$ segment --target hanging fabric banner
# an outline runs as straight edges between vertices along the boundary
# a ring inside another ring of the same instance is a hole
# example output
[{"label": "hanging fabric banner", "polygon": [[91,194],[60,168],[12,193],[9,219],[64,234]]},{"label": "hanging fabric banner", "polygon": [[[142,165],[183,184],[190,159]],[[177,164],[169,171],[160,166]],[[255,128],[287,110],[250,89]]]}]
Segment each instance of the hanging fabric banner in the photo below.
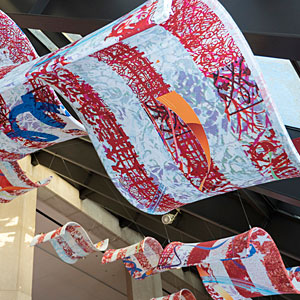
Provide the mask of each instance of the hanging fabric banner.
[{"label": "hanging fabric banner", "polygon": [[[18,100],[18,108],[11,107],[10,119],[13,124],[22,115],[24,103],[31,103],[37,98],[35,94],[51,87],[60,93],[73,108],[84,125],[105,168],[115,185],[127,200],[137,208],[151,214],[162,214],[186,204],[227,192],[272,181],[300,176],[299,155],[289,137],[269,94],[254,56],[240,31],[229,15],[217,0],[149,0],[130,13],[93,33],[57,51],[8,70],[0,81],[0,93],[7,103],[16,96]],[[30,126],[25,138],[21,134],[20,124],[12,126],[8,118],[7,125],[1,132],[9,142],[3,146],[6,153],[26,153],[59,141],[66,124],[66,117],[52,98],[41,95],[41,100],[36,100],[43,110],[45,102],[53,103],[49,110],[40,114],[43,122],[58,132],[39,130],[40,134],[33,134]],[[22,143],[22,149],[10,146],[10,141]],[[35,117],[36,112],[25,112]],[[56,117],[49,120],[53,113]]]},{"label": "hanging fabric banner", "polygon": [[102,263],[106,264],[107,263],[122,259],[127,269],[132,277],[136,279],[143,279],[157,272],[157,265],[158,267],[160,257],[163,251],[163,249],[159,242],[153,238],[147,236],[145,239],[138,243],[125,248],[114,250],[116,249],[111,249],[106,251],[102,259]]},{"label": "hanging fabric banner", "polygon": [[153,300],[196,300],[196,299],[192,292],[186,289],[183,289],[178,292],[164,297],[154,298],[150,299]]},{"label": "hanging fabric banner", "polygon": [[[51,145],[80,136],[85,135],[84,127],[69,114],[60,101],[54,92],[49,86],[41,85],[31,80],[27,80],[24,84],[14,89],[1,92],[0,97],[0,136],[1,140],[0,147],[0,159],[3,161],[14,161],[23,157],[33,152]],[[39,58],[30,42],[17,25],[6,15],[0,11],[0,77],[5,82],[7,77],[14,68],[18,72],[28,63]]]},{"label": "hanging fabric banner", "polygon": [[68,222],[63,226],[55,230],[45,234],[40,234],[35,236],[32,241],[30,245],[33,246],[49,241],[52,245],[58,255],[60,259],[67,263],[72,264],[76,262],[77,260],[95,252],[105,251],[108,246],[108,239],[99,242],[94,245],[86,232],[78,223],[72,222]]},{"label": "hanging fabric banner", "polygon": [[[29,190],[46,184],[50,181],[46,179],[41,183],[35,184],[28,179],[16,161],[33,152],[62,141],[85,135],[84,127],[69,114],[64,107],[53,91],[49,86],[38,86],[34,82],[29,80],[23,85],[16,89],[6,92],[0,93],[0,203],[6,203]],[[0,11],[0,79],[4,77],[12,70],[39,57],[35,51],[30,42],[17,25],[6,15]]]},{"label": "hanging fabric banner", "polygon": [[248,299],[256,297],[283,294],[300,294],[300,267],[286,269],[282,260],[280,253],[271,237],[267,232],[260,228],[254,228],[249,231],[235,236],[214,241],[186,244],[188,243],[172,242],[163,249],[157,240],[147,237],[142,242],[126,248],[116,250],[112,249],[106,251],[102,259],[102,263],[106,263],[121,259],[132,277],[136,279],[143,279],[153,274],[167,270],[191,266],[197,266],[201,278],[208,292],[214,300],[235,300]]}]

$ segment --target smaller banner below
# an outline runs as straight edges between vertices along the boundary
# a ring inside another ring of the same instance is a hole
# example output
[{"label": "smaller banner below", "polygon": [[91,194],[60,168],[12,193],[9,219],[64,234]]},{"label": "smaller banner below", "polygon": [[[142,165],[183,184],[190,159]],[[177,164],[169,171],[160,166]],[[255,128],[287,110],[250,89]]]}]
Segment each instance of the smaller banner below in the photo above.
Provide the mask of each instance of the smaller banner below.
[{"label": "smaller banner below", "polygon": [[132,277],[136,279],[143,279],[151,275],[155,272],[158,265],[160,256],[163,251],[163,249],[159,242],[155,239],[150,237],[146,237],[145,239],[138,243],[125,248],[119,249],[111,249],[106,251],[102,259],[102,263],[106,264],[107,263],[122,259],[124,263],[126,268],[129,272]]},{"label": "smaller banner below", "polygon": [[213,241],[197,243],[189,243],[173,242],[169,244],[163,249],[157,240],[148,237],[139,243],[125,248],[114,250],[107,250],[102,259],[102,263],[110,262],[121,259],[132,277],[136,279],[143,279],[150,275],[168,270],[191,266],[196,266],[206,289],[213,299],[218,300],[241,300],[257,297],[284,294],[300,294],[300,267],[286,269],[278,249],[271,237],[267,232],[260,228],[254,228],[249,231],[232,237]]},{"label": "smaller banner below", "polygon": [[58,255],[60,259],[67,263],[71,264],[75,263],[79,259],[85,257],[91,253],[103,251],[107,249],[109,240],[107,239],[94,244],[86,232],[78,223],[72,222],[68,222],[63,226],[53,231],[43,234],[36,235],[33,239],[30,245],[33,246],[49,241],[52,245]]},{"label": "smaller banner below", "polygon": [[170,295],[158,298],[153,298],[150,300],[196,300],[196,299],[192,292],[186,289],[183,289],[178,292]]}]

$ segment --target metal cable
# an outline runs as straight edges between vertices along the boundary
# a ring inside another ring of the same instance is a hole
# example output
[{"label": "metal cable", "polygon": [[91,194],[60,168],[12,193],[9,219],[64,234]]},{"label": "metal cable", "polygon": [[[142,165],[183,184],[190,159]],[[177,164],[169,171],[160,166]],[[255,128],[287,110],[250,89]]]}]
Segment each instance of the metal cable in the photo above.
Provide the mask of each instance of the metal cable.
[{"label": "metal cable", "polygon": [[252,226],[251,225],[247,214],[242,200],[240,194],[238,190],[237,193],[239,197],[240,202],[245,216],[247,223],[249,227],[249,229],[252,229]]}]

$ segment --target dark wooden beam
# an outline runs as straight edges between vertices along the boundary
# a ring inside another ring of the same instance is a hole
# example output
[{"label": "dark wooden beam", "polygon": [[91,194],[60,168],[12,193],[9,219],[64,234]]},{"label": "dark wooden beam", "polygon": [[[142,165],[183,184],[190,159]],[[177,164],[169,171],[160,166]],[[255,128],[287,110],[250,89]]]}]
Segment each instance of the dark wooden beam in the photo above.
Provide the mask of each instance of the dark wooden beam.
[{"label": "dark wooden beam", "polygon": [[[27,14],[11,13],[8,15],[22,28],[28,28],[39,29],[51,32],[64,32],[80,34],[84,36],[110,23],[113,20],[99,19],[94,19],[72,18],[52,16]],[[258,55],[286,58],[292,60],[300,60],[300,52],[298,51],[300,48],[300,34],[294,34],[270,32],[257,32],[244,29],[243,32],[254,53]]]},{"label": "dark wooden beam", "polygon": [[270,57],[283,58],[291,60],[300,60],[300,34],[295,34],[265,33],[242,31],[251,48],[255,55],[267,56]]},{"label": "dark wooden beam", "polygon": [[50,0],[36,0],[36,1],[32,7],[29,12],[31,14],[40,14],[44,11],[48,4],[49,4]]},{"label": "dark wooden beam", "polygon": [[[283,202],[299,207],[300,207],[300,200],[296,198],[290,196],[281,192],[275,191],[274,188],[266,188],[265,185],[258,185],[260,186],[255,186],[247,188],[249,189],[249,190],[266,196]],[[285,188],[284,182],[286,181],[286,180],[279,184],[283,187],[281,188]],[[294,184],[294,188],[297,188],[299,186],[298,183],[295,186]],[[300,183],[300,179],[297,178],[296,180]]]},{"label": "dark wooden beam", "polygon": [[31,14],[11,13],[7,13],[21,28],[25,28],[38,29],[51,32],[61,32],[74,33],[84,35],[86,35],[110,23],[113,20],[97,19],[93,19],[73,18],[53,16],[45,15]]}]

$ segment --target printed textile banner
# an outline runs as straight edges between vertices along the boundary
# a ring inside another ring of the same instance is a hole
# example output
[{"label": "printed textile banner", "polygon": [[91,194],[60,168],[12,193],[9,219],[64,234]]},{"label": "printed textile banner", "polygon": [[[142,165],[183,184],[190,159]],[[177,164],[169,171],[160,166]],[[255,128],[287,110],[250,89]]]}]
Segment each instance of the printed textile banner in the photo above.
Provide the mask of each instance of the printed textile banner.
[{"label": "printed textile banner", "polygon": [[200,275],[204,285],[211,296],[214,300],[235,300],[250,299],[256,297],[283,294],[300,294],[300,267],[286,268],[285,267],[278,249],[271,237],[267,232],[260,228],[254,228],[249,231],[235,236],[214,241],[195,243],[190,243],[172,242],[163,249],[157,240],[148,237],[138,244],[125,248],[115,250],[111,249],[106,251],[102,259],[102,263],[106,263],[121,259],[132,277],[136,279],[143,279],[153,274],[167,270],[191,266],[197,266]]},{"label": "printed textile banner", "polygon": [[[83,126],[70,115],[64,107],[52,89],[48,86],[32,80],[28,79],[24,84],[10,90],[1,91],[0,98],[0,160],[5,161],[14,161],[23,157],[33,152],[51,145],[86,134]],[[30,42],[17,25],[6,15],[0,11],[0,78],[6,83],[6,78],[13,69],[18,73],[23,74],[22,69],[27,63],[39,58]]]},{"label": "printed textile banner", "polygon": [[[9,202],[18,196],[32,189],[48,183],[47,179],[42,183],[35,184],[28,179],[16,161],[30,153],[54,144],[60,142],[80,136],[85,135],[84,127],[72,117],[66,110],[50,87],[43,85],[39,85],[29,79],[26,83],[18,88],[0,94],[0,187],[0,203],[5,203]],[[39,57],[30,42],[17,25],[6,15],[0,11],[0,79],[4,77],[12,70]]]},{"label": "printed textile banner", "polygon": [[183,289],[178,292],[164,297],[157,298],[153,298],[150,300],[196,300],[196,299],[192,292],[186,289]]},{"label": "printed textile banner", "polygon": [[157,272],[157,265],[158,267],[160,257],[163,251],[163,249],[159,242],[155,239],[150,237],[146,237],[145,239],[138,243],[125,248],[119,249],[111,249],[107,250],[102,258],[102,263],[104,264],[116,261],[122,259],[124,264],[126,268],[129,272],[132,277],[136,279],[143,279]]},{"label": "printed textile banner", "polygon": [[94,245],[86,232],[78,223],[72,222],[68,222],[63,226],[55,230],[45,234],[40,234],[35,236],[32,241],[30,245],[33,246],[49,241],[62,261],[70,264],[74,264],[77,260],[86,256],[90,254],[90,253],[104,251],[108,248],[108,239],[99,242]]},{"label": "printed textile banner", "polygon": [[[237,189],[282,179],[300,176],[299,155],[292,143],[273,103],[253,54],[237,26],[217,0],[149,0],[132,12],[78,41],[41,58],[35,58],[19,66],[7,70],[0,82],[0,93],[8,106],[6,126],[1,133],[8,142],[4,146],[6,153],[27,153],[32,150],[59,141],[68,118],[52,94],[48,97],[49,87],[55,89],[71,104],[87,131],[109,175],[117,188],[130,203],[139,209],[152,214],[162,214],[186,204]],[[60,132],[53,134],[39,127],[39,135],[32,134],[32,124],[25,138],[16,119],[24,110],[24,103],[34,103],[37,91],[45,93],[37,103],[44,109],[44,103],[52,103],[50,110],[40,114],[31,110],[25,113],[31,116],[40,115],[46,127]],[[12,140],[22,144],[22,148],[10,146]],[[57,117],[48,118],[52,113]]]}]

